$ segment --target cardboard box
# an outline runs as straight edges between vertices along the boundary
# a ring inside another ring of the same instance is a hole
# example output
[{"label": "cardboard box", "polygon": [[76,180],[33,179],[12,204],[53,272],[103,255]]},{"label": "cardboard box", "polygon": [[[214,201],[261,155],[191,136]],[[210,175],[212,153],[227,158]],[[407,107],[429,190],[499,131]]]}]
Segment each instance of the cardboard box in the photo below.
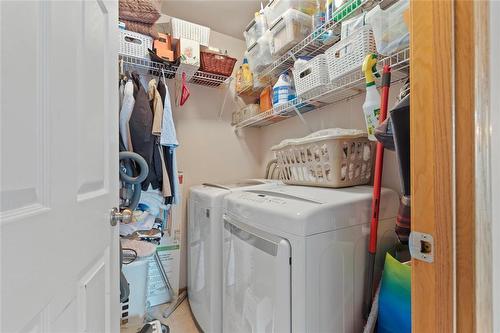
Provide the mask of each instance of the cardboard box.
[{"label": "cardboard box", "polygon": [[180,63],[194,66],[199,67],[200,65],[200,45],[198,42],[184,38],[177,39],[179,40],[174,39],[175,49],[175,58],[176,60],[180,58]]},{"label": "cardboard box", "polygon": [[161,33],[158,33],[159,37],[159,38],[154,40],[153,44],[157,55],[162,58],[169,61],[174,61],[174,53],[172,47],[172,39],[170,35]]}]

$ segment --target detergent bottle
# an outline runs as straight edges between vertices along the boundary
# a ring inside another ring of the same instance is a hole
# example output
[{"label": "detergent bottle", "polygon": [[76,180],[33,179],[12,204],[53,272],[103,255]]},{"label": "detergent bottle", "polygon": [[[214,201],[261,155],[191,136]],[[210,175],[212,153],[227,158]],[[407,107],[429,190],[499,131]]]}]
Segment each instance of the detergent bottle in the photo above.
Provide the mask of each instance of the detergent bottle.
[{"label": "detergent bottle", "polygon": [[290,78],[286,72],[284,72],[279,76],[278,80],[273,87],[273,106],[276,106],[285,103],[294,98],[294,95],[291,82],[290,83]]},{"label": "detergent bottle", "polygon": [[253,84],[253,75],[250,69],[247,58],[245,57],[244,57],[242,66],[241,67],[241,83],[242,89],[246,89],[247,87],[251,87]]},{"label": "detergent bottle", "polygon": [[375,78],[380,76],[376,68],[377,60],[377,54],[371,54],[366,56],[362,66],[362,70],[364,73],[366,81],[366,96],[363,108],[369,141],[376,141],[375,133],[375,129],[379,124],[380,104],[381,98],[375,84]]}]

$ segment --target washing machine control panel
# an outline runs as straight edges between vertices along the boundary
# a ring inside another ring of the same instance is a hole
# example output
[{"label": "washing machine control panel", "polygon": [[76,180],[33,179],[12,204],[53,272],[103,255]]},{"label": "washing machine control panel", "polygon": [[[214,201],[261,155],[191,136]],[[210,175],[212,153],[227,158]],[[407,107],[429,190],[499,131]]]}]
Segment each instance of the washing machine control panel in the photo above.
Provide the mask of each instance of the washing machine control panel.
[{"label": "washing machine control panel", "polygon": [[280,205],[284,205],[287,201],[281,198],[278,198],[259,193],[260,194],[254,193],[243,193],[240,195],[240,199],[250,201],[261,204],[267,203],[271,204]]}]

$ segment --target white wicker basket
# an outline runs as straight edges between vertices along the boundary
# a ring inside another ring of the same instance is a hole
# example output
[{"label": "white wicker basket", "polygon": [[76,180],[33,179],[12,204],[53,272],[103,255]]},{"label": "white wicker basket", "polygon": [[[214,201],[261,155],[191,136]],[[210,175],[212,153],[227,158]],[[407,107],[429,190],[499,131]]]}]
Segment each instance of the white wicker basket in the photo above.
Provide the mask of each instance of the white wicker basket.
[{"label": "white wicker basket", "polygon": [[297,69],[292,69],[295,86],[297,96],[302,97],[307,93],[318,87],[323,86],[329,83],[329,79],[328,72],[326,56],[324,54],[320,54],[315,57],[309,61],[305,65],[301,66]]},{"label": "white wicker basket", "polygon": [[210,28],[179,19],[175,18],[171,18],[172,32],[172,36],[177,39],[184,38],[196,41],[201,45],[205,46],[209,46],[210,32]]},{"label": "white wicker basket", "polygon": [[285,140],[280,144],[271,148],[274,152],[280,168],[280,179],[285,183],[289,184],[338,188],[365,184],[369,183],[372,177],[373,164],[375,153],[375,143],[368,140],[365,132],[359,130],[339,129],[328,129],[319,131],[300,139]]},{"label": "white wicker basket", "polygon": [[330,82],[340,77],[356,70],[360,70],[365,57],[371,53],[376,53],[376,47],[372,31],[370,26],[366,25],[344,39],[335,44],[325,52],[327,60]]},{"label": "white wicker basket", "polygon": [[138,33],[126,30],[120,29],[120,46],[119,50],[120,54],[141,58],[149,58],[148,48],[152,49],[153,40],[151,37]]}]

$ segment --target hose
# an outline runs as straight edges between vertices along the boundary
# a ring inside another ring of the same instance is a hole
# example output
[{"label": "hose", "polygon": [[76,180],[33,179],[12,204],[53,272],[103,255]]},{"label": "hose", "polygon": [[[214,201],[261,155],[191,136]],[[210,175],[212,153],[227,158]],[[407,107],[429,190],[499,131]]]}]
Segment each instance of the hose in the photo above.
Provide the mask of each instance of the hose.
[{"label": "hose", "polygon": [[[135,153],[126,151],[119,152],[119,160],[123,161],[123,167],[119,167],[120,178],[125,184],[124,186],[127,188],[131,187],[133,192],[132,196],[129,200],[128,209],[134,210],[137,206],[139,202],[141,194],[141,184],[147,177],[149,173],[149,169],[148,165],[144,159],[139,155]],[[134,161],[135,165],[139,166],[139,175],[134,177],[134,170],[132,161]]]},{"label": "hose", "polygon": [[265,177],[266,179],[270,179],[273,177],[271,176],[270,175],[270,169],[273,164],[277,164],[277,158],[275,158],[271,160],[267,163]]},{"label": "hose", "polygon": [[121,180],[127,183],[134,184],[142,183],[147,177],[149,172],[149,168],[147,163],[142,156],[136,153],[125,151],[119,153],[119,161],[126,160],[134,160],[139,167],[140,171],[139,175],[136,177],[132,177],[128,175],[120,168],[120,176]]}]

